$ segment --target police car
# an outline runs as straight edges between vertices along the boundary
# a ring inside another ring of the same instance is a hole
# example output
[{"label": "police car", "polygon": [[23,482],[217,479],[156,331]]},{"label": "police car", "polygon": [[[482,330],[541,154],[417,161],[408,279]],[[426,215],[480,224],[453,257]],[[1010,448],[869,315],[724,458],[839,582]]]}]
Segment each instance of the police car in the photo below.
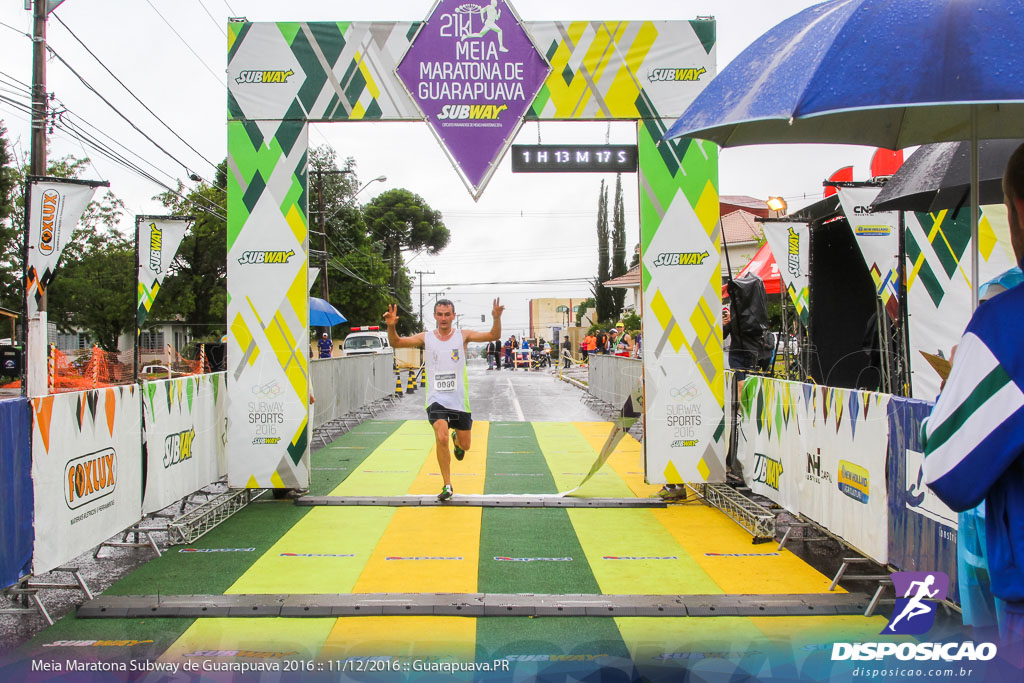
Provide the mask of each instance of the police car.
[{"label": "police car", "polygon": [[344,339],[341,350],[343,356],[366,354],[371,353],[375,354],[388,353],[392,351],[388,340],[388,334],[378,326],[358,326],[351,328],[351,333]]}]

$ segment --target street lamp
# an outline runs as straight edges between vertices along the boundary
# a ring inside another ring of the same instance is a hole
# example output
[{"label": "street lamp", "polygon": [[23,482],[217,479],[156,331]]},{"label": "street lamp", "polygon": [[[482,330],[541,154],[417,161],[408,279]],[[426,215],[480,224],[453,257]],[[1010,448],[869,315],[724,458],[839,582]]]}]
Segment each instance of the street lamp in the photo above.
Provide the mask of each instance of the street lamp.
[{"label": "street lamp", "polygon": [[787,209],[787,202],[781,197],[769,197],[766,203],[769,209],[776,212],[776,217],[785,213]]}]

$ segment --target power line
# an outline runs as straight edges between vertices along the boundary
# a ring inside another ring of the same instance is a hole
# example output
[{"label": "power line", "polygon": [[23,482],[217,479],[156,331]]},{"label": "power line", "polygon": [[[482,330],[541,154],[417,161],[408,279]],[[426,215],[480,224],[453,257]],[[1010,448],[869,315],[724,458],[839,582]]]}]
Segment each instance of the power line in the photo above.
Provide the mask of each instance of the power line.
[{"label": "power line", "polygon": [[177,138],[199,157],[216,169],[217,165],[211,161],[195,148],[160,117],[147,105],[105,65],[95,53],[54,13],[54,17],[68,32],[96,61],[118,84],[149,113]]},{"label": "power line", "polygon": [[105,103],[109,107],[142,136],[161,151],[167,156],[178,164],[189,174],[194,173],[187,165],[172,154],[141,129],[88,82],[62,57],[51,46],[47,45],[47,50],[53,55],[84,85]]},{"label": "power line", "polygon": [[216,21],[213,16],[206,7],[202,0],[197,0],[198,3],[203,10],[215,25],[225,38],[227,37],[226,31],[224,30],[223,26]]},{"label": "power line", "polygon": [[155,7],[150,0],[144,0],[182,42],[186,47],[207,70],[220,84],[226,88],[226,84],[202,58],[195,51],[191,46],[160,12]]},{"label": "power line", "polygon": [[425,286],[436,287],[448,286],[455,287],[490,286],[499,285],[523,285],[538,284],[561,283],[577,282],[584,283],[590,283],[592,278],[584,277],[579,277],[575,278],[558,278],[534,280],[502,281],[464,283],[425,283]]}]

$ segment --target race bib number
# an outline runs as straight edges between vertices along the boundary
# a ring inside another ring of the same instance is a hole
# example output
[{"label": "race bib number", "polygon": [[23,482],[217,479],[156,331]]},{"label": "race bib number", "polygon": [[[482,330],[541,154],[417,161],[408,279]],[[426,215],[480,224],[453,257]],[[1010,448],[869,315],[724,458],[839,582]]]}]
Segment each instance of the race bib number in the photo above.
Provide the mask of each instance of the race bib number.
[{"label": "race bib number", "polygon": [[436,391],[443,392],[454,392],[456,388],[456,373],[439,373],[434,376],[434,387]]}]

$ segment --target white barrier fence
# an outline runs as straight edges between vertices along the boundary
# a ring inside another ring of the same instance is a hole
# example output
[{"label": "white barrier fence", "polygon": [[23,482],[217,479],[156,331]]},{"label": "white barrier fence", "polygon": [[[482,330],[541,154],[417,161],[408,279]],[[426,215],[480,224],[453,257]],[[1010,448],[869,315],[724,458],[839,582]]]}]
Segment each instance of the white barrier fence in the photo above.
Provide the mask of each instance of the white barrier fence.
[{"label": "white barrier fence", "polygon": [[34,575],[50,571],[139,521],[142,513],[141,389],[137,384],[104,389],[32,398],[33,421],[32,438],[32,473],[34,493],[35,536],[32,569]]},{"label": "white barrier fence", "polygon": [[143,418],[145,431],[147,464],[143,513],[148,514],[159,510],[217,480],[227,473],[226,448],[226,400],[225,373],[214,373],[143,383]]},{"label": "white barrier fence", "polygon": [[870,392],[819,386],[748,376],[740,390],[736,456],[742,468],[744,480],[753,492],[767,497],[791,512],[803,514],[873,559],[883,564],[888,561],[888,499],[886,462],[889,434],[889,395]]},{"label": "white barrier fence", "polygon": [[313,412],[313,429],[351,413],[391,394],[395,391],[394,356],[390,353],[379,354],[367,354],[337,358],[312,360],[310,364],[310,374],[315,400]]},{"label": "white barrier fence", "polygon": [[642,381],[642,360],[610,355],[590,354],[588,362],[588,391],[597,398],[617,408],[622,406],[630,395],[634,387]]}]

